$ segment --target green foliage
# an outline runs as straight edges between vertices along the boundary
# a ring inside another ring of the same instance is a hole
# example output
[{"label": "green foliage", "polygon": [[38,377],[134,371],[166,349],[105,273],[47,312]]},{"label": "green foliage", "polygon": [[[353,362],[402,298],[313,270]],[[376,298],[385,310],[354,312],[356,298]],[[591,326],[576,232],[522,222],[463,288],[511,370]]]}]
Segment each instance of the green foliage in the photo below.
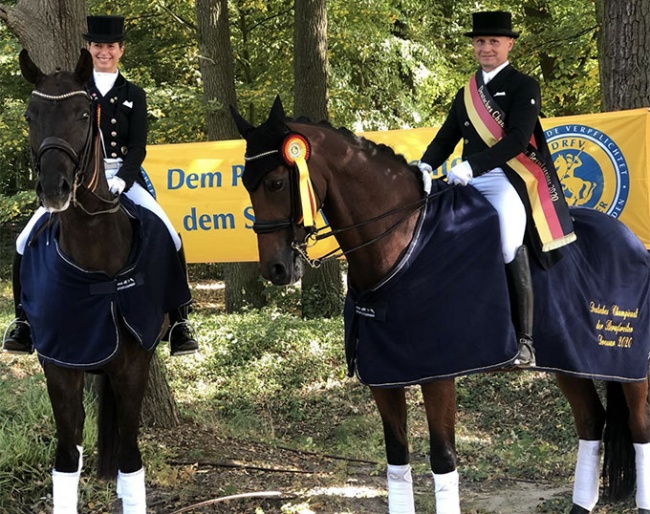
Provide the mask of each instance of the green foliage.
[{"label": "green foliage", "polygon": [[0,193],[0,225],[6,223],[16,221],[26,217],[26,214],[31,213],[37,206],[36,194],[30,190],[28,191],[20,191],[11,196],[6,196]]},{"label": "green foliage", "polygon": [[[453,97],[476,66],[467,37],[463,35],[471,25],[471,13],[477,9],[507,9],[513,11],[515,27],[522,33],[511,56],[517,67],[541,80],[544,114],[551,116],[596,112],[601,106],[595,35],[598,28],[593,1],[536,0],[529,2],[518,0],[451,1],[429,0],[333,0],[327,3],[328,15],[329,108],[331,121],[358,131],[440,125]],[[89,0],[89,14],[123,14],[127,19],[127,45],[122,67],[126,76],[144,87],[148,96],[151,144],[205,141],[204,110],[212,107],[204,102],[198,59],[195,6],[192,0],[126,0]],[[293,42],[293,4],[284,0],[232,0],[228,3],[236,87],[240,112],[255,124],[262,120],[277,93],[281,95],[290,114],[293,94],[292,46]],[[0,192],[8,197],[33,188],[25,122],[22,117],[31,86],[20,77],[17,60],[19,45],[4,24],[0,24]],[[14,214],[0,211],[0,218],[7,219]]]}]

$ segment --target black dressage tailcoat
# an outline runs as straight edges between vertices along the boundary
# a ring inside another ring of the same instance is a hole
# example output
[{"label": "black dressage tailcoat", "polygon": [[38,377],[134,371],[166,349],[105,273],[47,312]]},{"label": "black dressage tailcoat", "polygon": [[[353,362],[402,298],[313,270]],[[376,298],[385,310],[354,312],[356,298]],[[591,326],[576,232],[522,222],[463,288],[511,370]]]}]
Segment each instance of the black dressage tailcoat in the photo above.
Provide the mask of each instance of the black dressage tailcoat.
[{"label": "black dressage tailcoat", "polygon": [[91,95],[101,108],[100,124],[107,158],[122,158],[123,162],[117,176],[124,180],[126,184],[125,190],[129,189],[136,180],[144,186],[144,182],[141,176],[140,169],[146,154],[147,130],[147,115],[146,96],[144,90],[126,79],[120,72],[112,89],[105,96],[101,95],[94,82],[92,77],[88,84],[88,88]]}]

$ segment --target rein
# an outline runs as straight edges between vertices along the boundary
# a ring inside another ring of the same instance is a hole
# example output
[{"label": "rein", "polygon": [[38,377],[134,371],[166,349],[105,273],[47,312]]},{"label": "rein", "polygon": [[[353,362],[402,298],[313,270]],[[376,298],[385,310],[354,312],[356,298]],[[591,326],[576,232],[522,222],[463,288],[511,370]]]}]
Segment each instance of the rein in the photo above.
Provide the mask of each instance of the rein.
[{"label": "rein", "polygon": [[[108,199],[102,198],[95,193],[98,183],[100,171],[99,134],[95,136],[93,173],[87,184],[83,184],[83,175],[90,163],[90,157],[93,144],[93,123],[89,123],[81,158],[66,139],[52,136],[44,138],[35,156],[33,154],[34,167],[39,175],[41,171],[41,159],[44,153],[50,150],[58,150],[64,152],[75,165],[72,193],[72,204],[90,216],[114,213],[120,209],[119,197]],[[108,208],[95,211],[89,211],[78,198],[78,188],[82,188],[97,200],[108,205]],[[92,102],[90,95],[84,90],[77,90],[58,95],[50,95],[34,90],[31,95],[50,101],[56,101],[65,100],[81,94]],[[99,127],[100,108],[97,108],[97,126]]]},{"label": "rein", "polygon": [[[323,263],[340,258],[365,247],[375,243],[393,232],[404,222],[415,213],[422,210],[429,203],[427,202],[451,189],[448,189],[429,194],[423,198],[405,205],[390,210],[382,214],[359,223],[338,229],[328,229],[325,227],[311,231],[307,235],[302,243],[295,241],[292,243],[292,247],[301,257],[305,262],[315,269],[320,267]],[[352,230],[368,225],[401,211],[410,208],[409,212],[401,218],[384,232],[372,239],[345,251],[339,246],[322,257],[314,259],[310,258],[307,253],[307,249],[315,244],[319,241]]]}]

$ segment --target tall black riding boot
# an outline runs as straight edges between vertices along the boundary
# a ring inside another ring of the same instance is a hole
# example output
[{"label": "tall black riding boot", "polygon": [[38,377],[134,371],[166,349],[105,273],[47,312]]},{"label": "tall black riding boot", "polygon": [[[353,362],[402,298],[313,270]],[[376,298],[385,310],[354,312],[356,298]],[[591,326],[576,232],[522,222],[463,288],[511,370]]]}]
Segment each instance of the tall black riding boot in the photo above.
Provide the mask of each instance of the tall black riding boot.
[{"label": "tall black riding boot", "polygon": [[170,355],[175,356],[196,353],[199,348],[198,342],[195,338],[194,331],[187,319],[189,312],[189,306],[183,306],[169,313],[170,319],[170,329],[169,333]]},{"label": "tall black riding boot", "polygon": [[12,273],[12,282],[15,310],[15,318],[12,322],[13,328],[3,340],[2,349],[6,352],[20,354],[28,354],[33,352],[33,348],[30,327],[20,301],[22,288],[20,282],[20,267],[23,256],[16,252],[14,258]]},{"label": "tall black riding boot", "polygon": [[532,280],[526,245],[518,247],[514,260],[506,265],[506,273],[508,281],[513,321],[517,336],[519,352],[514,364],[521,368],[534,367],[536,363],[532,338],[533,330],[533,308],[534,304]]},{"label": "tall black riding boot", "polygon": [[[170,321],[169,337],[170,351],[170,355],[175,356],[196,353],[199,347],[192,327],[188,321],[189,309],[189,305],[185,305],[169,313]],[[178,252],[179,258],[187,280],[187,268],[183,245]]]}]

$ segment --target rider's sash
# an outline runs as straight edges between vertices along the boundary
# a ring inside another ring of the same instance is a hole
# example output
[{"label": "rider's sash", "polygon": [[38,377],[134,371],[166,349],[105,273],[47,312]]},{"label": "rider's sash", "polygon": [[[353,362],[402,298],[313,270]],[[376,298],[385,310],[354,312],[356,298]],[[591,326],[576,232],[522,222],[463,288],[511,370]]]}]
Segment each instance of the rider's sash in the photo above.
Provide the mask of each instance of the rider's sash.
[{"label": "rider's sash", "polygon": [[[534,225],[542,243],[543,252],[558,248],[574,241],[576,238],[560,184],[548,170],[553,167],[552,161],[537,151],[538,146],[535,141],[534,133],[525,151],[505,163],[523,179],[531,206]],[[490,147],[497,143],[505,134],[505,114],[492,97],[484,84],[481,69],[469,81],[464,92],[464,101],[470,121],[484,142]]]}]

